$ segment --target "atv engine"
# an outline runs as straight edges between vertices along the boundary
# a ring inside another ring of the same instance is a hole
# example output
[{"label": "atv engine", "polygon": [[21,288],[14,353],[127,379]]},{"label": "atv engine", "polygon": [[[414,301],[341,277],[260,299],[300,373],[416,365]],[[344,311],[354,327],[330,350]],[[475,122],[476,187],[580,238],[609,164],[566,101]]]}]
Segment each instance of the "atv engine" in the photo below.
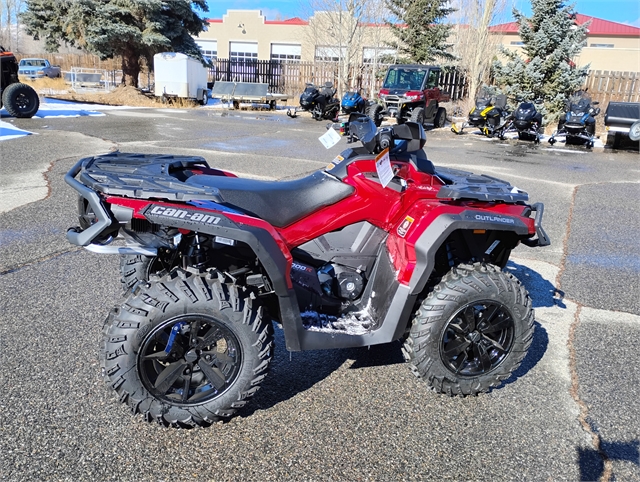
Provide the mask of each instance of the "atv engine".
[{"label": "atv engine", "polygon": [[295,285],[300,304],[330,314],[338,314],[360,296],[363,290],[365,281],[359,270],[334,263],[328,263],[316,268],[299,261],[294,261],[292,265],[291,278]]}]

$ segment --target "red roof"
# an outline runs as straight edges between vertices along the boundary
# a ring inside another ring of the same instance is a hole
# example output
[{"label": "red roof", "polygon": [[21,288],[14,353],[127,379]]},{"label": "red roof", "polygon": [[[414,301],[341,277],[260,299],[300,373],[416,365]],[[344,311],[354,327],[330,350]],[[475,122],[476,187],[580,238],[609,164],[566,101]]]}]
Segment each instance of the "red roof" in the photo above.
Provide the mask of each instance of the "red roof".
[{"label": "red roof", "polygon": [[[576,23],[579,25],[592,21],[588,28],[588,35],[593,36],[612,36],[635,37],[640,37],[640,28],[614,22],[581,14],[576,14]],[[500,33],[518,33],[518,25],[515,21],[490,27],[490,31]]]},{"label": "red roof", "polygon": [[308,25],[308,22],[299,18],[300,17],[296,17],[292,18],[283,20],[265,20],[264,24],[270,24],[291,25]]}]

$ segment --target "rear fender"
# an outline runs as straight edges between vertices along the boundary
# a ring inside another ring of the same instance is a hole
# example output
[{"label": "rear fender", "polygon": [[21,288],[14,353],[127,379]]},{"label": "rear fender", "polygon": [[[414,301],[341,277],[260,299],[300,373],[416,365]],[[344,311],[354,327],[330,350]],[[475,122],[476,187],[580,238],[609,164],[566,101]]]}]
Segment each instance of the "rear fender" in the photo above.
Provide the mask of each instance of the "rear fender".
[{"label": "rear fender", "polygon": [[294,351],[300,350],[300,341],[297,329],[301,319],[296,296],[291,280],[290,273],[292,258],[288,248],[275,229],[265,221],[240,214],[194,208],[188,205],[154,202],[143,200],[108,197],[105,205],[97,193],[75,181],[70,184],[87,199],[98,216],[99,221],[83,231],[72,229],[67,232],[67,239],[74,244],[87,246],[105,230],[124,224],[134,218],[145,219],[151,223],[168,227],[211,235],[242,242],[250,247],[266,271],[278,299],[281,320],[286,340],[287,349]]},{"label": "rear fender", "polygon": [[183,205],[175,206],[154,203],[147,206],[139,213],[152,223],[193,231],[243,242],[251,248],[267,273],[278,299],[280,311],[280,320],[283,326],[287,349],[293,351],[301,350],[297,327],[300,323],[300,313],[290,274],[292,257],[286,245],[277,232],[271,225],[259,219],[239,214],[192,209]]}]

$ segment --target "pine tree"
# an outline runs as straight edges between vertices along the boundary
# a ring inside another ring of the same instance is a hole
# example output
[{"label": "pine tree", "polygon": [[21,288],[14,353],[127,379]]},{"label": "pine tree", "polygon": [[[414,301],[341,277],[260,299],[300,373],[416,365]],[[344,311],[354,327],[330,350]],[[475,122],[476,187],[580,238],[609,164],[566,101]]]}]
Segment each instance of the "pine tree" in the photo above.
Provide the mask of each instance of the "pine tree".
[{"label": "pine tree", "polygon": [[572,60],[579,54],[586,41],[587,24],[577,26],[572,4],[567,6],[563,0],[532,0],[532,17],[526,17],[514,8],[513,14],[519,27],[519,34],[523,44],[522,54],[502,48],[502,54],[508,59],[506,63],[497,60],[493,66],[494,77],[497,85],[510,97],[533,101],[541,98],[544,102],[544,109],[548,122],[555,120],[564,108],[567,98],[584,84],[589,66],[577,68]]},{"label": "pine tree", "polygon": [[145,0],[27,0],[27,9],[22,17],[27,33],[37,39],[44,39],[47,51],[57,51],[61,42],[82,48],[97,55],[103,60],[120,56],[122,60],[123,84],[137,86],[141,59],[146,59],[148,65],[152,65],[153,54],[164,51],[183,52],[204,61],[200,50],[192,37],[205,29],[205,21],[194,11],[194,7],[204,12],[209,11],[205,0],[167,0],[163,1]]},{"label": "pine tree", "polygon": [[410,61],[423,64],[432,62],[437,59],[454,60],[455,58],[448,50],[452,45],[446,43],[452,26],[441,22],[456,9],[448,8],[449,0],[386,0],[386,6],[399,23],[389,21],[387,22],[398,41],[390,44],[402,54],[408,55]]}]

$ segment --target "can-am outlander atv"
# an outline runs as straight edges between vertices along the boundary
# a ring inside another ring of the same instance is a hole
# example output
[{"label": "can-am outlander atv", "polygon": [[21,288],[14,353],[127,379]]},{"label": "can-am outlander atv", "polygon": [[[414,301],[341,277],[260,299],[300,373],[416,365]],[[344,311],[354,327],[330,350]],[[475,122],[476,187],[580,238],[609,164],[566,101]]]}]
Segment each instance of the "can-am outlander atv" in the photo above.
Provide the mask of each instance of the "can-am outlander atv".
[{"label": "can-am outlander atv", "polygon": [[407,123],[378,130],[368,117],[353,113],[349,122],[350,141],[359,140],[361,146],[345,149],[328,167],[296,180],[270,181],[239,178],[232,173],[212,168],[199,157],[113,153],[80,160],[64,178],[79,194],[80,226],[67,231],[69,241],[95,252],[121,254],[122,280],[130,289],[125,300],[107,315],[99,357],[105,381],[131,409],[149,419],[176,426],[203,425],[229,417],[255,394],[266,376],[273,353],[273,321],[281,325],[289,351],[371,346],[401,340],[410,369],[436,391],[450,395],[474,395],[500,385],[520,365],[532,341],[534,317],[530,295],[513,275],[503,271],[512,250],[520,243],[532,247],[550,244],[541,224],[543,204],[529,204],[527,194],[496,178],[433,166],[422,149],[427,138],[421,124]]}]

